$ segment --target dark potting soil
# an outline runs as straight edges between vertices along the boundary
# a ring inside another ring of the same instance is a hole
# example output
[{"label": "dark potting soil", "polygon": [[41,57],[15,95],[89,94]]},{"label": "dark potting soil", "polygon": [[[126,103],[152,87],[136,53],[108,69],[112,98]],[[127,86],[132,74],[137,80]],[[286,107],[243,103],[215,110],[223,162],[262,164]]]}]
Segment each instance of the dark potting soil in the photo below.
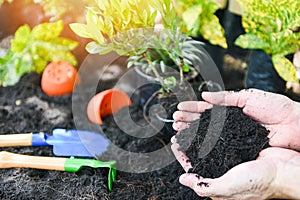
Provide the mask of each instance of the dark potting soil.
[{"label": "dark potting soil", "polygon": [[[184,172],[180,165],[175,161],[166,166],[151,172],[137,173],[131,173],[120,171],[117,172],[117,179],[113,185],[113,189],[110,193],[107,188],[107,169],[99,168],[95,169],[86,167],[75,173],[56,171],[20,168],[0,169],[0,199],[14,199],[18,200],[37,199],[131,199],[155,199],[159,200],[168,199],[206,199],[197,197],[194,192],[179,184],[178,177]],[[46,131],[50,132],[54,128],[61,128],[72,129],[76,128],[73,120],[72,105],[72,99],[71,95],[67,95],[59,97],[49,97],[42,92],[40,86],[40,76],[32,73],[24,76],[19,83],[12,87],[0,87],[0,134],[24,133],[35,131]],[[168,129],[163,129],[154,136],[147,138],[137,138],[129,135],[119,128],[119,124],[115,121],[118,116],[123,117],[125,110],[121,110],[115,117],[110,116],[104,119],[103,131],[112,143],[130,152],[150,152],[164,147],[166,155],[173,156],[168,144],[172,134],[169,133]],[[41,156],[54,156],[52,152],[52,147],[7,147],[0,150],[22,154]],[[130,116],[132,120],[141,126],[147,124],[143,114],[139,105],[134,104],[130,108]],[[134,163],[130,156],[124,157],[115,152],[124,162],[131,163],[140,171],[138,162]],[[134,131],[131,123],[128,123],[124,120],[123,124],[125,129]],[[164,158],[158,157],[156,162],[162,162]],[[155,126],[148,132],[157,131]],[[170,116],[162,116],[168,118]]]},{"label": "dark potting soil", "polygon": [[[138,173],[117,172],[117,179],[113,185],[113,190],[109,192],[107,186],[107,177],[108,169],[98,168],[97,169],[86,167],[75,173],[57,171],[19,168],[0,169],[0,199],[26,200],[29,199],[60,199],[64,200],[75,199],[154,199],[186,199],[186,194],[191,192],[179,184],[178,178],[183,172],[181,166],[175,161],[168,165],[152,172]],[[71,95],[67,95],[59,97],[49,97],[42,92],[40,86],[40,76],[33,73],[23,76],[19,83],[11,87],[0,87],[0,134],[25,133],[35,131],[47,131],[50,133],[53,128],[61,128],[72,129],[76,128],[73,120],[72,105],[72,99]],[[161,147],[168,143],[171,135],[166,136],[159,132],[156,136],[147,139],[133,139],[117,127],[112,117],[106,117],[103,129],[112,143],[132,152],[148,152]],[[0,151],[6,151],[21,154],[40,156],[55,156],[52,152],[52,147],[2,147]],[[139,124],[145,123],[140,107],[132,106],[130,109],[132,118]],[[124,157],[123,162],[131,162],[129,157]],[[172,154],[169,148],[165,148],[171,157]],[[129,123],[127,129],[131,128]],[[158,161],[162,160],[158,156]],[[123,115],[121,111],[119,115]]]},{"label": "dark potting soil", "polygon": [[260,151],[265,148],[269,147],[268,141],[268,130],[258,123],[242,113],[242,109],[235,107],[214,106],[213,109],[207,110],[201,114],[200,121],[194,122],[192,123],[190,128],[182,131],[176,135],[177,142],[179,143],[181,149],[185,151],[193,167],[190,172],[199,174],[204,177],[211,178],[215,178],[219,177],[233,167],[241,163],[253,160],[257,158]]}]

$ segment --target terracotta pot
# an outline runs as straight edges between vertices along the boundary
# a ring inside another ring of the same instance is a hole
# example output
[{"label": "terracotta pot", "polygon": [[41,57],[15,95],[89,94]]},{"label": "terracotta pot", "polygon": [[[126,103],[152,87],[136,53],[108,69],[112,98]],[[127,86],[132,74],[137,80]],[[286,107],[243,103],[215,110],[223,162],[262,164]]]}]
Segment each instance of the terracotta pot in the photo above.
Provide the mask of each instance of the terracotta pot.
[{"label": "terracotta pot", "polygon": [[107,116],[115,113],[126,106],[130,106],[131,105],[131,101],[128,95],[122,91],[115,89],[109,89],[99,93],[92,97],[88,104],[87,109],[87,115],[89,120],[94,123],[99,124],[103,124],[103,118]]},{"label": "terracotta pot", "polygon": [[58,96],[72,93],[74,87],[79,84],[80,80],[78,73],[76,68],[67,62],[63,61],[54,61],[48,64],[43,72],[41,79],[41,87],[44,93],[45,93],[50,96]]}]

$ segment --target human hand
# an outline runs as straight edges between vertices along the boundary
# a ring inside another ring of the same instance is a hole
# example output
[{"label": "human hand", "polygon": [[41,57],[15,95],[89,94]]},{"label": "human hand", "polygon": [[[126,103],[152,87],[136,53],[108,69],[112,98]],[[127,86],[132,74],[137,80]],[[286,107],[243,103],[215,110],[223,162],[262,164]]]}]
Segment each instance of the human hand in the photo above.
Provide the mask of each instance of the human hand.
[{"label": "human hand", "polygon": [[237,92],[232,91],[212,92],[203,92],[202,97],[205,101],[191,101],[181,102],[178,106],[179,111],[174,112],[173,117],[176,122],[173,124],[173,128],[178,131],[182,130],[189,127],[189,123],[199,118],[202,112],[207,109],[212,108],[213,104],[227,106],[236,106],[242,108],[244,114],[250,117],[265,126],[270,132],[268,136],[270,145],[276,147],[282,147],[291,149],[300,150],[300,104],[291,100],[285,96],[255,89],[248,89]]},{"label": "human hand", "polygon": [[[179,179],[180,183],[194,190],[197,195],[214,199],[258,199],[281,198],[287,198],[300,199],[300,193],[298,187],[300,183],[300,176],[294,177],[300,171],[300,155],[298,152],[281,148],[270,147],[262,151],[261,152],[256,160],[240,164],[234,167],[221,177],[213,179],[202,177],[196,174],[188,173],[181,175]],[[192,167],[187,156],[179,150],[179,146],[174,136],[173,138],[171,148],[176,158],[186,172]]]}]

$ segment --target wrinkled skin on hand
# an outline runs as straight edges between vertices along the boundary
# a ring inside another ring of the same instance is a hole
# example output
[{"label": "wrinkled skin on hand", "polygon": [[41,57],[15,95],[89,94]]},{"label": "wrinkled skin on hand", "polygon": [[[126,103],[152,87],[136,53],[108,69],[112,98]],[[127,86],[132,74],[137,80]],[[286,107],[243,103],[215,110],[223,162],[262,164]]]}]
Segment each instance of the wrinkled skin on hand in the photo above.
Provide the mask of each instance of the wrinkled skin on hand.
[{"label": "wrinkled skin on hand", "polygon": [[[300,107],[299,103],[295,102],[284,96],[253,89],[236,92],[216,92],[212,93],[206,92],[202,93],[203,101],[194,102],[196,101],[183,102],[178,105],[178,110],[173,115],[175,122],[172,127],[178,131],[188,128],[190,122],[200,118],[201,113],[210,108],[214,105],[235,106],[242,108],[244,114],[259,122],[269,130],[270,145],[274,146],[261,151],[258,158],[252,161],[240,164],[234,167],[221,177],[213,179],[202,177],[196,174],[187,173],[182,175],[179,180],[181,184],[191,188],[200,196],[207,196],[216,199],[258,199],[283,198],[300,199],[300,192],[299,188],[300,182],[300,153],[289,149],[300,150]],[[186,154],[181,151],[175,137],[173,136],[171,148],[176,158],[186,172],[192,167]]]},{"label": "wrinkled skin on hand", "polygon": [[176,111],[173,115],[174,120],[177,121],[173,124],[173,128],[178,131],[182,130],[188,127],[190,122],[199,118],[202,112],[207,109],[211,108],[214,104],[228,106],[236,106],[242,108],[244,114],[250,117],[263,125],[270,132],[268,136],[270,139],[270,145],[276,147],[282,147],[296,150],[300,150],[300,104],[291,100],[285,96],[254,89],[249,89],[247,90],[243,90],[239,92],[228,91],[216,92],[203,92],[202,97],[205,101],[193,101],[181,102],[178,106],[179,111]]},{"label": "wrinkled skin on hand", "polygon": [[[209,178],[204,178],[196,174],[187,173],[180,176],[180,183],[192,189],[200,196],[210,197],[213,199],[235,199],[239,200],[246,199],[254,199],[285,198],[300,199],[300,193],[298,187],[300,182],[300,178],[299,176],[295,178],[299,172],[300,168],[300,155],[298,152],[281,148],[272,147],[261,151],[257,160],[243,163],[234,167],[221,177],[213,179]],[[175,138],[171,138],[173,143],[171,147],[175,156],[186,172],[192,167],[187,161],[188,159],[184,153],[178,150],[178,145]]]}]

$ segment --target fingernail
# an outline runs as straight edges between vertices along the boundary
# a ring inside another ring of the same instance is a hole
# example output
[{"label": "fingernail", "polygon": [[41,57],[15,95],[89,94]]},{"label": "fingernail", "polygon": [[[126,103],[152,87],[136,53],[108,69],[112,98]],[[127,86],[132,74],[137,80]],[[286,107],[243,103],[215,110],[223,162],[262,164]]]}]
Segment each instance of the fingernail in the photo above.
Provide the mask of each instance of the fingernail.
[{"label": "fingernail", "polygon": [[185,182],[185,180],[188,174],[186,173],[184,174],[182,174],[179,178],[179,182],[182,184],[186,183]]},{"label": "fingernail", "polygon": [[171,139],[171,143],[177,143],[176,137],[174,135]]},{"label": "fingernail", "polygon": [[181,110],[181,108],[182,104],[180,102],[177,106],[177,109],[180,110]]},{"label": "fingernail", "polygon": [[175,131],[179,131],[179,128],[176,123],[172,123],[174,124],[172,126]]}]

